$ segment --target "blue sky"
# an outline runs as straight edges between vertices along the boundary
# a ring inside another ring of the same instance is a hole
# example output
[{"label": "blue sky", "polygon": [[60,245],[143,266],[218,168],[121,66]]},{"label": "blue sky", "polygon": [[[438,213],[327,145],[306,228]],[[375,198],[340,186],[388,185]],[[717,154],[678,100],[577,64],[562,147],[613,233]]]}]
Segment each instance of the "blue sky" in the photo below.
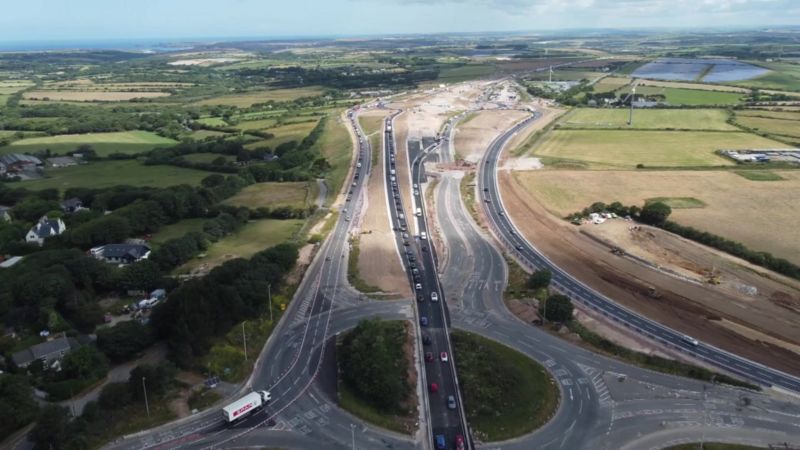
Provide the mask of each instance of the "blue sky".
[{"label": "blue sky", "polygon": [[611,27],[615,28],[800,25],[800,0],[213,0],[9,0],[0,10],[0,42],[47,40],[105,39],[211,37],[393,34],[398,33],[525,30],[535,31],[563,28]]}]

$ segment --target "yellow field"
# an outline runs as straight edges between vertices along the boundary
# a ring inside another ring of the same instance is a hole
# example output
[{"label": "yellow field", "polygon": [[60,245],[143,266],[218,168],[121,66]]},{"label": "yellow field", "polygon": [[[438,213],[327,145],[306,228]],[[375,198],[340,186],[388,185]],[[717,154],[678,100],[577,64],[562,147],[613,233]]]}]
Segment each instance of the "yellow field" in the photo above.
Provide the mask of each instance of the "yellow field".
[{"label": "yellow field", "polygon": [[727,111],[719,109],[643,109],[635,112],[633,124],[628,126],[629,111],[625,109],[576,108],[563,116],[559,121],[560,126],[566,128],[589,128],[608,129],[612,128],[629,129],[673,129],[737,131],[740,129],[726,122],[730,116]]},{"label": "yellow field", "polygon": [[638,164],[653,167],[720,166],[734,163],[715,154],[718,149],[770,148],[786,147],[785,145],[753,134],[734,132],[672,131],[569,130],[556,130],[551,132],[534,147],[533,155],[546,158],[545,164],[568,164],[573,167],[598,169],[633,168]]},{"label": "yellow field", "polygon": [[278,102],[290,101],[302,97],[316,96],[320,95],[323,91],[322,87],[311,86],[307,87],[290,89],[279,89],[249,92],[247,93],[226,95],[199,101],[196,105],[211,105],[209,106],[224,105],[235,106],[241,108],[248,108],[257,103],[264,103],[271,100]]},{"label": "yellow field", "polygon": [[112,91],[85,91],[69,90],[47,91],[42,90],[23,93],[23,98],[27,100],[42,100],[84,102],[109,102],[126,101],[138,98],[152,98],[165,97],[172,94],[165,92],[134,92]]},{"label": "yellow field", "polygon": [[597,201],[609,203],[617,200],[627,205],[643,205],[646,199],[661,197],[682,197],[693,198],[705,203],[705,207],[673,210],[671,218],[682,225],[692,226],[742,243],[754,250],[766,251],[800,264],[800,227],[790,226],[798,220],[796,193],[800,188],[800,171],[774,171],[785,179],[781,181],[752,181],[728,171],[576,171],[560,170],[515,172],[514,176],[553,213],[562,217],[582,209]]},{"label": "yellow field", "polygon": [[772,135],[785,136],[800,138],[800,121],[796,120],[788,120],[775,118],[771,118],[748,116],[739,116],[737,113],[736,122],[747,127],[763,133],[768,133]]},{"label": "yellow field", "polygon": [[669,88],[690,89],[705,90],[727,92],[744,93],[748,93],[749,89],[737,87],[712,84],[693,83],[683,82],[660,81],[656,80],[641,80],[639,84],[643,86],[665,87]]},{"label": "yellow field", "polygon": [[631,82],[631,80],[627,78],[610,77],[606,77],[601,80],[594,85],[594,92],[610,92],[625,86]]}]

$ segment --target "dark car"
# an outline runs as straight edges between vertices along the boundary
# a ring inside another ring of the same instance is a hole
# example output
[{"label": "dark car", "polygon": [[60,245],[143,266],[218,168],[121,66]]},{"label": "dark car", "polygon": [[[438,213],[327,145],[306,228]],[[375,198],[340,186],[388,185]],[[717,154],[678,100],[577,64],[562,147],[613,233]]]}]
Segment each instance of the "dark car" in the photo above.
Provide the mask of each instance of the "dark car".
[{"label": "dark car", "polygon": [[417,301],[420,302],[424,302],[424,296],[421,295],[417,295]]},{"label": "dark car", "polygon": [[423,345],[430,345],[432,341],[430,336],[428,335],[423,335],[422,341],[423,339]]},{"label": "dark car", "polygon": [[422,316],[420,319],[420,322],[421,326],[425,327],[428,326],[428,319],[426,316]]},{"label": "dark car", "polygon": [[456,450],[464,450],[465,448],[465,443],[464,439],[462,435],[457,435],[455,439]]},{"label": "dark car", "polygon": [[433,353],[431,352],[426,352],[425,355],[425,361],[428,362],[432,362],[434,358],[433,357]]}]

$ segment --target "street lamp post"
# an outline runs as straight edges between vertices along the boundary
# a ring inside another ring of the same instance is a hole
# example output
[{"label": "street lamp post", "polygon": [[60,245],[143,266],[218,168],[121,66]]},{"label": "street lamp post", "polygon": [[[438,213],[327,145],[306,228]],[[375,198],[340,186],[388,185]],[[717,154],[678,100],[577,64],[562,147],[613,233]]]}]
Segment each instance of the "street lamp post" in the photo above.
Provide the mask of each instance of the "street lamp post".
[{"label": "street lamp post", "polygon": [[352,450],[356,450],[355,441],[355,434],[354,436],[355,424],[350,424],[351,429],[352,445]]},{"label": "street lamp post", "polygon": [[244,349],[244,353],[245,361],[247,361],[248,360],[247,353],[246,336],[245,327],[245,321],[243,321],[242,324],[243,345]]},{"label": "street lamp post", "polygon": [[268,284],[268,300],[269,304],[268,304],[270,316],[270,322],[272,325],[273,321],[272,302],[271,299],[271,284]]},{"label": "street lamp post", "polygon": [[142,377],[142,382],[144,397],[147,415],[148,419],[150,417],[149,406],[146,389],[146,385],[145,380],[146,382],[146,377]]}]

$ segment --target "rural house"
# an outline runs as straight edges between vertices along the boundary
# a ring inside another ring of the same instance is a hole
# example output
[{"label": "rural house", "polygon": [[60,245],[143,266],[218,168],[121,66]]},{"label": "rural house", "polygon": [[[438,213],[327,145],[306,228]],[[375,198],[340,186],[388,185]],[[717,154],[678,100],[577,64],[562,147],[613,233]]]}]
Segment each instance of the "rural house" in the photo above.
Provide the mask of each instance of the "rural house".
[{"label": "rural house", "polygon": [[69,352],[80,347],[79,342],[73,338],[62,337],[42,343],[34,345],[26,349],[12,355],[12,360],[16,366],[24,368],[37,360],[41,360],[46,367],[51,367],[55,361],[59,361]]},{"label": "rural house", "polygon": [[140,261],[149,257],[151,250],[149,246],[141,244],[109,244],[90,249],[90,254],[94,257],[109,263],[124,264],[129,264]]},{"label": "rural house", "polygon": [[67,156],[59,156],[55,157],[51,157],[46,160],[49,165],[54,168],[68,167],[78,165],[78,161],[75,158]]},{"label": "rural house", "polygon": [[11,217],[10,213],[11,211],[11,207],[0,205],[0,221],[7,221],[5,222],[11,221]]},{"label": "rural house", "polygon": [[77,211],[83,209],[83,204],[81,200],[76,197],[72,197],[74,198],[67,199],[62,202],[61,205],[62,210],[67,213],[72,213]]},{"label": "rural house", "polygon": [[31,243],[35,243],[41,246],[47,238],[60,235],[66,230],[66,226],[61,218],[54,219],[50,219],[44,216],[29,231],[26,236],[26,242]]}]

